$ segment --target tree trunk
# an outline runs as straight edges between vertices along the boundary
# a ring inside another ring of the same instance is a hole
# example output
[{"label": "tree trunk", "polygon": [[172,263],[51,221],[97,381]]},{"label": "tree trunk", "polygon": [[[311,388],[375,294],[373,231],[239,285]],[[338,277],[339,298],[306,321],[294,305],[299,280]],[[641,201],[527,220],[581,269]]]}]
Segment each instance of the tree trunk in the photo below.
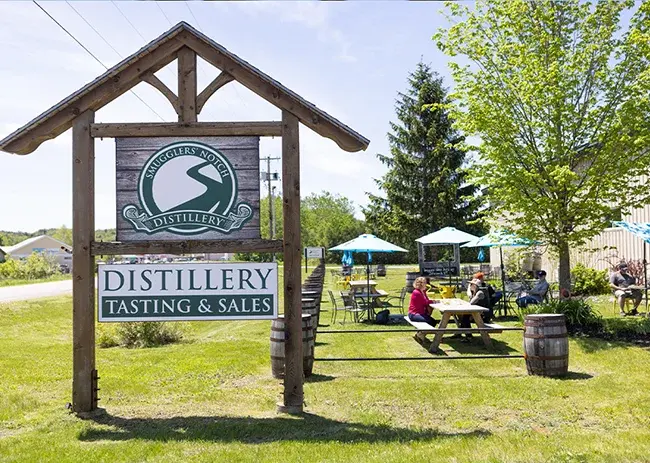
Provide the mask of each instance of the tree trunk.
[{"label": "tree trunk", "polygon": [[559,270],[558,277],[560,289],[565,289],[569,291],[571,290],[570,264],[569,245],[565,242],[561,242],[558,247],[559,253]]}]

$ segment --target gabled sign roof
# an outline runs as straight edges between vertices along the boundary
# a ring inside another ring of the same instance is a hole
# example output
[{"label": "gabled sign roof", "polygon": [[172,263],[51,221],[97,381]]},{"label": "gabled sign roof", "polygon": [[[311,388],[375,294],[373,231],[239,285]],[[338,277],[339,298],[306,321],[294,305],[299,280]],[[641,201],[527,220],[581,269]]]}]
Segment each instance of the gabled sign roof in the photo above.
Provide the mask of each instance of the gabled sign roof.
[{"label": "gabled sign roof", "polygon": [[0,150],[17,154],[29,154],[45,141],[56,137],[71,127],[75,117],[87,110],[98,110],[142,81],[144,76],[157,71],[176,59],[179,48],[188,47],[212,65],[229,74],[250,90],[277,107],[293,114],[305,125],[324,137],[332,139],[341,148],[350,152],[366,150],[369,140],[250,64],[229,51],[185,22],[180,22],[168,31],[91,82],[0,141]]}]

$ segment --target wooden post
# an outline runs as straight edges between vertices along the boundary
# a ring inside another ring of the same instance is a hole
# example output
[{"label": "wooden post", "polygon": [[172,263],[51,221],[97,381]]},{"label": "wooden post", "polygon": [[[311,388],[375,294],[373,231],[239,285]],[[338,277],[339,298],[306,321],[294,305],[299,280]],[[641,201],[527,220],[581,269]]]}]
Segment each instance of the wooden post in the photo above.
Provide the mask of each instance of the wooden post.
[{"label": "wooden post", "polygon": [[73,392],[72,403],[74,412],[87,412],[96,408],[95,373],[95,290],[94,259],[91,252],[91,243],[94,239],[94,141],[90,132],[90,126],[94,121],[94,111],[88,110],[77,117],[73,124],[73,238],[72,261],[73,283]]},{"label": "wooden post", "polygon": [[282,116],[282,166],[284,229],[284,314],[286,335],[285,348],[285,368],[283,404],[277,407],[280,412],[300,414],[303,410],[303,383],[302,342],[301,269],[300,193],[299,132],[299,122],[296,116],[283,109]]},{"label": "wooden post", "polygon": [[182,47],[178,53],[178,110],[179,108],[178,118],[179,122],[197,122],[197,62],[196,53],[188,47]]}]

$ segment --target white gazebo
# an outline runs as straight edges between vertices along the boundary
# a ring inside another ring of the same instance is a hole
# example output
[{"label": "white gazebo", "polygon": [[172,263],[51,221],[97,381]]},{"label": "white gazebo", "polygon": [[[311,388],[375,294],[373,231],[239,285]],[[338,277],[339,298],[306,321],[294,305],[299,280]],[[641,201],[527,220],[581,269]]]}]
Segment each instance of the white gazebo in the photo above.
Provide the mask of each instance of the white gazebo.
[{"label": "white gazebo", "polygon": [[[460,244],[466,243],[478,239],[475,235],[464,232],[453,227],[446,227],[417,239],[418,247],[418,261],[421,275],[431,276],[436,275],[445,276],[453,274],[457,276],[460,274]],[[453,259],[445,261],[427,261],[425,258],[425,248],[434,246],[453,246]]]}]

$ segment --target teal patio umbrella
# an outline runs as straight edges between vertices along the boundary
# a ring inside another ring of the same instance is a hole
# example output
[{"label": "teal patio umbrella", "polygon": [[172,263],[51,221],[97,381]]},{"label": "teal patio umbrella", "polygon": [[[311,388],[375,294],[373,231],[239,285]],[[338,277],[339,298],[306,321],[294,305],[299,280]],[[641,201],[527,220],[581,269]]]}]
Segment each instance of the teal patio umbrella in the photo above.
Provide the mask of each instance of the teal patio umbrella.
[{"label": "teal patio umbrella", "polygon": [[[457,229],[453,227],[448,226],[429,234],[416,239],[418,246],[418,254],[420,263],[420,272],[424,275],[424,269],[422,263],[424,260],[424,246],[436,246],[449,245],[453,246],[454,252],[454,258],[457,270],[457,274],[460,274],[460,256],[459,245],[468,242],[479,239],[479,237]],[[449,276],[451,285],[451,259],[449,265]]]},{"label": "teal patio umbrella", "polygon": [[503,302],[504,311],[505,313],[505,301],[506,297],[505,278],[505,270],[502,247],[528,246],[540,243],[518,237],[502,230],[493,232],[489,233],[481,237],[462,245],[461,247],[499,247],[501,275],[503,294],[502,298]]},{"label": "teal patio umbrella", "polygon": [[407,250],[379,238],[371,234],[363,234],[355,238],[327,250],[332,251],[341,251],[354,253],[355,252],[367,253],[367,293],[370,294],[369,283],[370,264],[372,257],[372,253],[383,252],[381,253],[402,252],[408,252]]}]

